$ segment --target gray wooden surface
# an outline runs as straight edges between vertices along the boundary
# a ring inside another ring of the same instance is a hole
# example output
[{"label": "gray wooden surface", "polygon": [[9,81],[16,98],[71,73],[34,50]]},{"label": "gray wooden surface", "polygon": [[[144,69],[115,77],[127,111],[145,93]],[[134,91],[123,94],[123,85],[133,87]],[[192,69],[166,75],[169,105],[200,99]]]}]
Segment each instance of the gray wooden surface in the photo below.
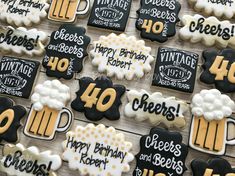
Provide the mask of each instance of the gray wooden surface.
[{"label": "gray wooden surface", "polygon": [[[119,121],[111,121],[104,119],[98,122],[106,125],[107,126],[113,126],[120,132],[125,134],[127,140],[133,143],[133,148],[132,153],[137,154],[139,150],[139,140],[142,135],[148,134],[152,126],[152,125],[147,122],[136,122],[134,119],[125,117],[123,114],[124,105],[126,104],[127,100],[126,96],[123,96],[122,100],[123,104],[120,109],[121,117]],[[153,73],[153,70],[143,78],[141,79],[135,79],[131,81],[112,79],[114,83],[124,84],[129,89],[140,89],[142,88],[150,92],[160,91],[167,96],[174,96],[189,103],[193,94],[189,94],[169,89],[151,86],[151,81]],[[65,139],[65,134],[57,134],[55,140],[51,142],[37,140],[24,136],[21,128],[19,131],[19,142],[28,147],[34,145],[40,148],[41,151],[46,150],[51,150],[55,153],[61,154],[62,152],[61,142]],[[171,38],[166,42],[162,44],[156,42],[146,41],[146,45],[152,47],[152,54],[155,58],[159,46],[173,47],[190,51],[194,51],[200,55],[203,50],[207,48],[201,44],[192,44],[179,40],[178,33],[172,38]],[[89,57],[85,59],[83,71],[75,76],[73,80],[62,80],[62,82],[70,86],[72,94],[71,102],[75,97],[75,92],[79,89],[78,79],[83,76],[89,76],[95,78],[100,75],[97,71],[97,68],[91,65],[91,60]],[[136,16],[136,10],[140,7],[139,0],[133,0],[131,11],[126,30],[126,35],[133,35],[140,39],[139,34],[135,27]],[[97,40],[100,35],[108,35],[111,31],[88,27],[87,26],[88,17],[83,19],[78,19],[76,25],[87,28],[87,35],[91,37],[92,41]],[[187,176],[192,175],[190,167],[190,163],[194,158],[209,159],[209,155],[195,151],[195,150],[190,149],[187,158],[187,170],[184,175]],[[51,32],[59,28],[59,24],[53,23],[45,19],[42,23],[36,26],[40,30],[47,32],[49,36]],[[188,140],[191,115],[190,111],[185,114],[187,121],[187,125],[183,130],[173,129],[171,131],[179,131],[183,136],[183,140],[185,144],[188,144]],[[84,114],[73,111],[75,119],[71,129],[73,129],[78,125],[86,126],[85,125],[90,122],[85,118]],[[67,163],[63,161],[63,166],[57,172],[59,176],[72,176],[79,175],[77,171],[70,170]],[[189,6],[186,0],[179,0],[182,6],[180,13],[180,17],[186,14],[195,14],[194,10]],[[233,165],[235,166],[235,159],[231,158],[235,155],[235,146],[228,146],[225,158]],[[197,79],[195,85],[194,93],[198,93],[202,89],[208,89],[213,88],[213,86],[209,86],[202,83]],[[45,71],[41,66],[41,68],[37,78],[36,83],[41,83],[45,80],[49,79],[53,79],[46,76]],[[20,104],[26,106],[28,110],[31,104],[29,100],[18,98],[13,98],[17,104]],[[229,126],[229,138],[235,138],[235,126]],[[135,166],[135,160],[131,164],[131,171],[122,175],[132,175],[132,172]],[[200,66],[202,62],[201,56],[200,58],[198,67],[197,77],[199,77],[201,72]],[[41,61],[43,57],[35,58],[23,57],[26,58],[33,59]],[[235,100],[235,94],[229,94],[232,99]],[[180,23],[177,26],[177,33],[180,28]],[[0,172],[0,176],[4,176],[6,175]],[[153,63],[152,68],[154,68],[155,63]],[[235,22],[235,20],[231,20],[231,22]],[[70,103],[68,103],[68,107],[70,107]],[[25,124],[23,120],[21,124]],[[2,144],[0,148],[3,148]]]}]

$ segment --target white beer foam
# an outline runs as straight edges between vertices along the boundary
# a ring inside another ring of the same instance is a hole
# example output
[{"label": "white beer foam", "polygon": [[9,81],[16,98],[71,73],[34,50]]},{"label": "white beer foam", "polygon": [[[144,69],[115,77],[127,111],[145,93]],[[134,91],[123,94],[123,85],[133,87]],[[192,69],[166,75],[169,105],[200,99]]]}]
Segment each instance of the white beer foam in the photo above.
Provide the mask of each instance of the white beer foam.
[{"label": "white beer foam", "polygon": [[47,106],[53,109],[60,110],[64,107],[66,102],[70,99],[70,88],[64,84],[63,84],[58,80],[51,80],[53,81],[48,80],[44,82],[44,83],[36,85],[33,95],[31,96],[31,100],[33,104],[33,108],[35,111],[39,111],[43,109],[44,106]]},{"label": "white beer foam", "polygon": [[204,117],[207,121],[216,120],[221,120],[226,117],[229,117],[235,109],[235,105],[234,101],[231,100],[230,97],[224,94],[220,94],[222,93],[218,90],[216,89],[212,89],[210,90],[201,90],[201,92],[197,94],[195,94],[192,100],[191,106],[193,115],[198,116],[196,117],[204,116]]}]

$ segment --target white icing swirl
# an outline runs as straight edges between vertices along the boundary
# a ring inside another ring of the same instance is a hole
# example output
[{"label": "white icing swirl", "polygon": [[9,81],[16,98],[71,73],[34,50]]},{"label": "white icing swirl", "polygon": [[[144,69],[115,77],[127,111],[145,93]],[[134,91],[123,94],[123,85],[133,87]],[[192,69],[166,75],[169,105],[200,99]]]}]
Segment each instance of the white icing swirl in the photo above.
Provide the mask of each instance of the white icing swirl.
[{"label": "white icing swirl", "polygon": [[207,121],[216,120],[221,120],[226,117],[229,117],[235,109],[235,103],[226,95],[221,93],[219,90],[215,89],[210,89],[212,90],[201,90],[201,92],[197,94],[195,94],[192,100],[191,106],[193,115],[198,117],[203,116]]}]

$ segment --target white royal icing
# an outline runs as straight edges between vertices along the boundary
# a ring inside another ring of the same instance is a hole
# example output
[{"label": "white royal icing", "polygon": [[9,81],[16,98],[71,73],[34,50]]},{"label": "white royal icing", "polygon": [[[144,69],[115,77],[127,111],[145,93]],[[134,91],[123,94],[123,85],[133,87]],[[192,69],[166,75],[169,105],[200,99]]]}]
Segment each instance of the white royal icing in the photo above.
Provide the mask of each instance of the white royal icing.
[{"label": "white royal icing", "polygon": [[35,89],[34,87],[34,92],[32,96],[31,97],[31,102],[32,100],[34,110],[38,111],[42,110],[44,106],[47,106],[53,109],[60,110],[64,107],[66,102],[70,99],[70,88],[64,84],[63,84],[58,80],[51,80],[53,81],[48,80],[44,82],[44,83],[36,85]]},{"label": "white royal icing", "polygon": [[[125,136],[121,133],[117,133],[115,129],[112,127],[107,128],[101,124],[95,127],[93,124],[89,124],[85,127],[77,126],[75,130],[67,133],[66,138],[62,145],[64,150],[64,152],[61,157],[68,162],[70,168],[74,170],[78,168],[81,175],[106,176],[110,175],[115,176],[121,176],[122,172],[128,172],[130,169],[129,163],[134,159],[134,156],[129,152],[132,147],[132,143],[125,141]],[[94,161],[102,164],[95,165]]]},{"label": "white royal icing", "polygon": [[232,18],[234,16],[235,12],[235,1],[231,0],[220,1],[216,0],[188,0],[192,5],[193,3],[194,8],[198,11],[202,11],[208,15],[210,15],[212,14],[218,17],[220,17],[224,16],[228,19]]},{"label": "white royal icing", "polygon": [[[0,162],[0,170],[10,175],[25,176],[31,176],[40,175],[44,172],[49,174],[48,176],[56,176],[56,172],[52,172],[58,170],[61,166],[62,165],[62,161],[59,155],[53,155],[52,156],[51,151],[48,151],[40,152],[38,148],[34,146],[28,147],[30,148],[26,148],[21,144],[19,143],[15,145],[7,144],[5,145],[3,151],[3,155],[4,155]],[[31,168],[32,167],[33,168],[31,172],[26,172],[26,169],[27,162],[29,163],[28,165],[30,168],[30,164],[32,160]],[[22,154],[21,157],[19,154],[15,155],[15,151],[16,152],[21,150]],[[33,164],[36,160],[37,160],[36,166],[37,165],[41,167],[41,169],[35,168],[37,167]],[[17,159],[13,157],[18,156],[18,161],[19,162],[15,162]],[[23,171],[20,171],[20,168],[25,168]],[[41,165],[45,165],[46,167],[45,168]],[[7,165],[6,167],[4,163],[8,164]],[[32,173],[35,171],[37,173]],[[25,159],[26,163],[24,161]]]},{"label": "white royal icing", "polygon": [[[223,48],[230,47],[235,48],[235,24],[231,24],[228,20],[223,21],[219,21],[216,17],[212,16],[206,18],[200,15],[197,14],[193,16],[189,15],[184,15],[181,20],[182,23],[184,27],[183,27],[179,30],[179,34],[182,40],[188,40],[192,43],[197,43],[201,41],[207,46],[212,46],[216,44]],[[199,21],[200,18],[200,23]]]},{"label": "white royal icing", "polygon": [[22,27],[14,28],[10,26],[6,27],[1,26],[0,29],[0,50],[2,50],[2,52],[10,53],[14,53],[18,55],[26,54],[30,56],[37,55],[42,55],[44,51],[44,45],[47,41],[48,37],[46,33],[36,30],[38,29],[33,29],[27,30],[26,28]]},{"label": "white royal icing", "polygon": [[[178,100],[177,101],[175,97],[169,97],[165,98],[160,92],[156,92],[152,94],[150,94],[146,91],[142,89],[142,90],[139,91],[133,90],[128,91],[127,96],[129,102],[127,103],[125,107],[124,112],[127,117],[134,117],[138,121],[143,121],[149,119],[150,122],[154,125],[158,125],[159,123],[163,123],[168,127],[170,127],[175,126],[180,128],[181,127],[185,126],[186,122],[183,114],[188,110],[188,106],[185,102]],[[148,96],[148,98],[144,98],[145,100],[143,101],[143,95]],[[165,105],[162,104],[164,103]],[[163,110],[166,109],[165,111]],[[178,108],[178,113],[177,111]]]},{"label": "white royal icing", "polygon": [[32,25],[32,22],[36,24],[40,22],[41,18],[45,18],[47,15],[47,10],[49,7],[49,3],[48,5],[47,0],[0,0],[0,10],[1,8],[0,15],[0,19],[12,25],[20,26],[25,25],[23,26],[28,26]]},{"label": "white royal icing", "polygon": [[229,117],[235,109],[235,105],[234,101],[231,100],[230,97],[224,94],[220,94],[222,93],[218,90],[216,89],[213,89],[209,90],[201,90],[201,92],[197,94],[194,95],[192,101],[191,106],[192,110],[192,114],[198,117],[203,116],[204,116],[205,119],[209,121],[214,120],[220,120],[224,118]]},{"label": "white royal icing", "polygon": [[[124,34],[118,35],[112,33],[107,36],[101,36],[98,41],[94,41],[93,45],[94,49],[90,51],[91,56],[93,57],[92,64],[98,67],[98,72],[106,72],[109,77],[115,76],[119,79],[123,79],[124,77],[128,80],[132,80],[135,75],[139,78],[143,77],[145,72],[149,72],[151,69],[151,64],[154,59],[150,54],[151,48],[145,46],[145,42],[142,40],[138,40],[133,36],[129,36],[129,37]],[[132,52],[131,54],[127,52]]]}]

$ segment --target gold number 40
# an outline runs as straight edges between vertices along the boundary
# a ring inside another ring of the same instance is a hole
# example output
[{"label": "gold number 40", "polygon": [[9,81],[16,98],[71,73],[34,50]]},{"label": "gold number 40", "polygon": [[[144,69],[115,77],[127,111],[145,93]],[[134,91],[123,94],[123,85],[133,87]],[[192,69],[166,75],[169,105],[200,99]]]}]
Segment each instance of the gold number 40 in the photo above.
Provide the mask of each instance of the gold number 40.
[{"label": "gold number 40", "polygon": [[235,63],[231,64],[230,68],[229,69],[228,71],[227,67],[229,62],[228,60],[224,60],[224,56],[217,56],[214,62],[210,68],[209,70],[211,74],[212,74],[216,75],[215,80],[223,80],[226,76],[228,77],[228,81],[232,83],[235,83],[235,75],[234,77],[235,71]]},{"label": "gold number 40", "polygon": [[142,28],[146,30],[146,33],[150,33],[151,31],[155,34],[158,34],[162,32],[163,31],[163,27],[164,27],[162,22],[155,22],[154,25],[152,20],[149,20],[145,19],[142,25]]},{"label": "gold number 40", "polygon": [[52,68],[50,69],[54,71],[57,70],[59,71],[62,72],[66,71],[69,65],[69,63],[68,59],[64,58],[60,59],[57,57],[50,57],[49,61],[47,65],[48,66]]},{"label": "gold number 40", "polygon": [[[86,103],[83,107],[92,108],[93,105],[96,105],[96,109],[101,112],[103,112],[109,109],[113,104],[116,98],[116,93],[115,89],[111,88],[108,88],[103,91],[99,98],[97,98],[97,97],[101,90],[100,88],[95,88],[96,84],[94,83],[90,83],[89,85],[80,98],[81,98],[82,101]],[[104,99],[107,97],[109,97],[109,100],[104,104],[103,105]]]}]

